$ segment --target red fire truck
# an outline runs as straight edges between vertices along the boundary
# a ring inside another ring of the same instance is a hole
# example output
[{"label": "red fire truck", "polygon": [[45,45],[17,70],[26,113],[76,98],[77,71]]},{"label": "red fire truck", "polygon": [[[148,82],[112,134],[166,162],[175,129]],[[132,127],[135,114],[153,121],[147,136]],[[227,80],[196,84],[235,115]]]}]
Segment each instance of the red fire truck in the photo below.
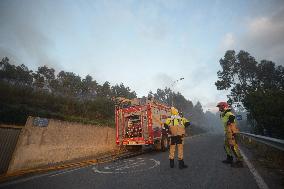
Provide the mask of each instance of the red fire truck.
[{"label": "red fire truck", "polygon": [[164,151],[168,149],[168,145],[169,141],[167,132],[163,128],[164,123],[166,118],[170,116],[170,107],[163,104],[152,101],[148,101],[145,103],[140,103],[133,104],[126,106],[116,106],[115,112],[116,134],[116,141],[117,145],[126,145],[127,147],[134,146],[139,147],[145,145],[152,145],[155,149]]}]

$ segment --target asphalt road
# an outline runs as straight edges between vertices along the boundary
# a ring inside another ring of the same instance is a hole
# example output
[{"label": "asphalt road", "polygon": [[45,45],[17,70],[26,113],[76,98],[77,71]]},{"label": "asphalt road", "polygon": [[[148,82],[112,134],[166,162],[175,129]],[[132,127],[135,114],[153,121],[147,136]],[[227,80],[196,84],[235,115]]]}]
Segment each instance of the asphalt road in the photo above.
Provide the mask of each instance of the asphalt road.
[{"label": "asphalt road", "polygon": [[221,161],[225,156],[223,149],[223,139],[222,135],[207,134],[186,139],[184,151],[184,159],[189,168],[181,170],[177,168],[177,161],[174,169],[169,168],[168,152],[152,152],[135,157],[114,162],[74,169],[57,171],[39,175],[27,177],[1,184],[0,188],[10,189],[14,188],[29,189],[33,188],[50,189],[72,188],[113,189],[117,188],[132,189],[138,189],[143,188],[152,189],[172,189],[176,188],[197,189],[204,188],[221,189],[225,188],[236,189],[240,189],[244,188],[255,189],[258,187],[254,178],[247,166],[243,168],[232,168],[228,165],[223,164]]}]

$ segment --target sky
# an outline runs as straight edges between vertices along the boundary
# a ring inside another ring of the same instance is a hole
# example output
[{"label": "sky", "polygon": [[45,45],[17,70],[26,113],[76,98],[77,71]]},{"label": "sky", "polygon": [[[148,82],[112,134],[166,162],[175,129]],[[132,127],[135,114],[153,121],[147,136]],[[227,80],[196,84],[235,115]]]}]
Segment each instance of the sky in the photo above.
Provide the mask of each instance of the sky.
[{"label": "sky", "polygon": [[[7,56],[14,65],[24,64],[34,71],[40,66],[46,65],[53,68],[58,72],[62,70],[76,73],[83,78],[89,74],[101,85],[107,80],[113,85],[123,83],[137,93],[138,97],[146,96],[150,90],[154,92],[159,88],[170,87],[173,91],[182,93],[186,98],[194,103],[200,100],[204,110],[213,110],[218,101],[226,101],[227,91],[217,91],[215,84],[217,80],[217,71],[221,69],[219,62],[227,50],[244,50],[248,52],[258,60],[266,59],[274,61],[278,65],[284,65],[284,0],[223,0],[132,0],[0,0],[0,58]],[[176,82],[180,77],[185,79]]]}]

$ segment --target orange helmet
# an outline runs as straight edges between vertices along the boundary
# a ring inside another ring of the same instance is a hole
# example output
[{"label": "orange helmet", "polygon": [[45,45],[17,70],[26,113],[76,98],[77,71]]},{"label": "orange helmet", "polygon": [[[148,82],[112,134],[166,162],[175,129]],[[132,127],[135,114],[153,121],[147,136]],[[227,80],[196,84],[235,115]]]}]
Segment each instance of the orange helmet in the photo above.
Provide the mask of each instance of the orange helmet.
[{"label": "orange helmet", "polygon": [[222,109],[230,107],[229,106],[227,102],[219,102],[216,107],[218,107]]}]

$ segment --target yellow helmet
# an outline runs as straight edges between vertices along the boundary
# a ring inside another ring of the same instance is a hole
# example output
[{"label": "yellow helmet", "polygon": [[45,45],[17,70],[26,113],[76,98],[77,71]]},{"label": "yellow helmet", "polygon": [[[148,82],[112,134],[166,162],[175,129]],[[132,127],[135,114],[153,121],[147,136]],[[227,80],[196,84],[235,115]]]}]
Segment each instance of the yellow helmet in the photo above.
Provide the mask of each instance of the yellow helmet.
[{"label": "yellow helmet", "polygon": [[178,115],[178,111],[175,107],[171,107],[171,114],[174,115]]}]

